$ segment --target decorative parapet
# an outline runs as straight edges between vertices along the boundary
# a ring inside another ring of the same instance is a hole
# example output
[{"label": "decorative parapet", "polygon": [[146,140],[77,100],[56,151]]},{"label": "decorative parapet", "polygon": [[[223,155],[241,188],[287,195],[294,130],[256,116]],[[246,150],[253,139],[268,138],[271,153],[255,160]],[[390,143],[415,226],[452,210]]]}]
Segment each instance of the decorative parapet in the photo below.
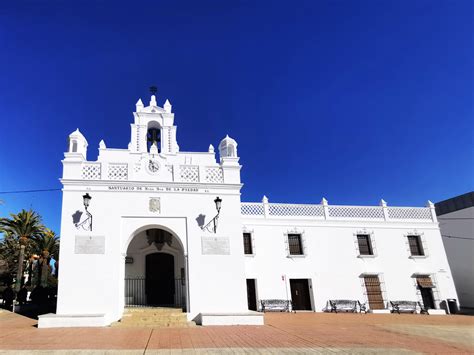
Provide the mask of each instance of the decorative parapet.
[{"label": "decorative parapet", "polygon": [[206,167],[205,170],[205,182],[208,183],[224,183],[224,181],[223,172],[221,167]]},{"label": "decorative parapet", "polygon": [[[430,207],[387,207],[385,202],[379,206],[360,206],[328,205],[324,198],[322,204],[292,204],[268,203],[268,198],[261,203],[251,203],[245,202],[241,203],[241,212],[242,216],[246,216],[266,218],[305,218],[331,220],[371,220],[375,221],[398,220],[424,221],[437,222],[433,218]],[[267,208],[268,212],[264,213]]]},{"label": "decorative parapet", "polygon": [[101,163],[84,163],[82,166],[82,179],[87,180],[100,180],[101,178]]},{"label": "decorative parapet", "polygon": [[185,165],[181,165],[180,168],[180,181],[185,182],[192,182],[196,183],[199,182],[199,166]]},{"label": "decorative parapet", "polygon": [[108,167],[108,179],[111,180],[128,180],[128,164],[109,164]]}]

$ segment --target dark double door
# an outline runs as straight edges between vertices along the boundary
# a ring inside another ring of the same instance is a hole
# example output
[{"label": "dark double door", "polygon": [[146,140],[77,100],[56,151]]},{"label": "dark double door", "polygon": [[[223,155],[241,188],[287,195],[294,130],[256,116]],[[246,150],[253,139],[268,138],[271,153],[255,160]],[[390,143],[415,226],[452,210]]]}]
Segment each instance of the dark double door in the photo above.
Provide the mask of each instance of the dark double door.
[{"label": "dark double door", "polygon": [[311,310],[311,302],[309,288],[308,279],[290,279],[291,298],[292,300],[293,310]]},{"label": "dark double door", "polygon": [[166,253],[154,253],[146,256],[146,271],[145,288],[147,304],[150,305],[173,305],[175,302],[174,298],[175,292],[174,256]]}]

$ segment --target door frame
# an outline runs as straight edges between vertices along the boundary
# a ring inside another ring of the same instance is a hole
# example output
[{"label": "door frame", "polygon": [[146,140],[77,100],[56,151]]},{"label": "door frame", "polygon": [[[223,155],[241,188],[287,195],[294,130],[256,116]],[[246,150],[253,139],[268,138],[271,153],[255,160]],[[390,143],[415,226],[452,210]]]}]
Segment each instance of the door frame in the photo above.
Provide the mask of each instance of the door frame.
[{"label": "door frame", "polygon": [[299,278],[291,278],[287,277],[287,285],[289,293],[288,295],[290,300],[293,302],[293,300],[291,288],[291,280],[306,280],[306,284],[308,293],[309,307],[311,309],[305,310],[298,310],[301,311],[315,311],[313,296],[312,287],[312,282],[311,278],[297,277]]}]

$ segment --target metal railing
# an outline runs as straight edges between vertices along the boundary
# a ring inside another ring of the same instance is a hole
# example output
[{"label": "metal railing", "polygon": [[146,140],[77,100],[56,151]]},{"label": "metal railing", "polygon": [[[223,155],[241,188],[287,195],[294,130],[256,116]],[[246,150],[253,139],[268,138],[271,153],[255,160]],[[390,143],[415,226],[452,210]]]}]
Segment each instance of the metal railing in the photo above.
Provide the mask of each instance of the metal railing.
[{"label": "metal railing", "polygon": [[148,279],[144,277],[137,277],[133,278],[125,278],[125,307],[167,307],[186,308],[186,284],[185,279],[180,278],[167,280],[165,279]]}]

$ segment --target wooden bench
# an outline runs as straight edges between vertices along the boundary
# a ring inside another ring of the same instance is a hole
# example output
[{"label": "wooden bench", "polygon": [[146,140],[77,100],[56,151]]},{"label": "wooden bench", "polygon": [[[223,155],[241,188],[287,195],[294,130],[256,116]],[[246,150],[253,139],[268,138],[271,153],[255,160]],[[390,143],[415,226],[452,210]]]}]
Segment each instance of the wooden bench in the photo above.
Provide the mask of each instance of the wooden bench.
[{"label": "wooden bench", "polygon": [[391,309],[391,313],[395,313],[395,312],[399,314],[402,313],[416,313],[417,303],[416,301],[390,301]]},{"label": "wooden bench", "polygon": [[260,301],[261,305],[261,310],[262,312],[271,311],[289,312],[290,311],[291,301],[287,300],[277,299],[265,299],[267,300],[262,300]]},{"label": "wooden bench", "polygon": [[353,313],[357,312],[357,308],[358,302],[357,300],[329,300],[330,310],[330,312],[334,312],[337,313],[338,311],[349,312],[353,312]]}]

